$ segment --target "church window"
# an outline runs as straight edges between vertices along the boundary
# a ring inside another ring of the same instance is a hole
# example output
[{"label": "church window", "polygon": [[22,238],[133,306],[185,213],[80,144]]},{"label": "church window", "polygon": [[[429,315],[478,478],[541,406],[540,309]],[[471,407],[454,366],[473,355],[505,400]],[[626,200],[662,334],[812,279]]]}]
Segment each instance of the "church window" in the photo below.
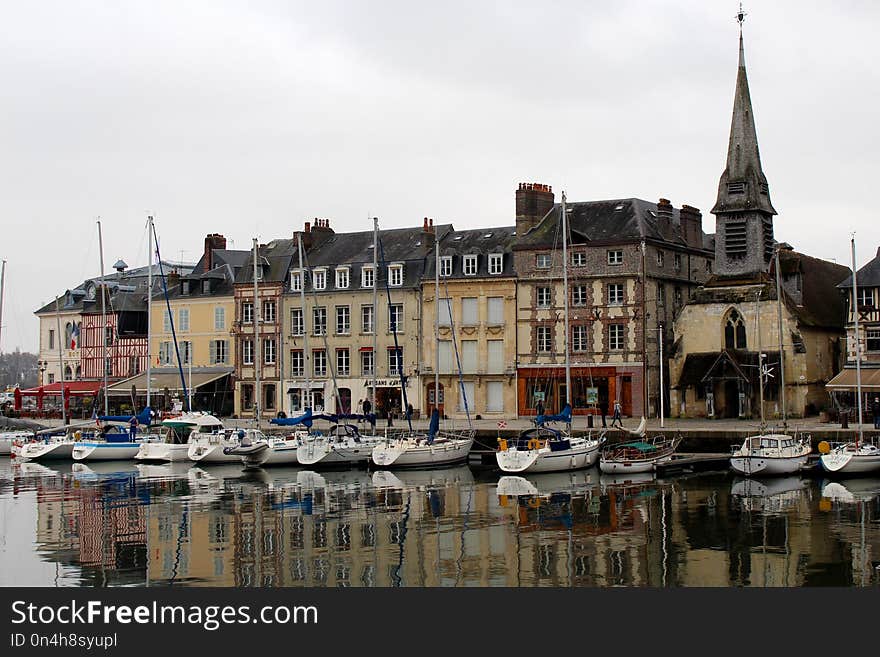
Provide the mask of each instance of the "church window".
[{"label": "church window", "polygon": [[734,309],[729,314],[724,328],[725,344],[725,349],[746,349],[746,333],[744,320],[739,312]]}]

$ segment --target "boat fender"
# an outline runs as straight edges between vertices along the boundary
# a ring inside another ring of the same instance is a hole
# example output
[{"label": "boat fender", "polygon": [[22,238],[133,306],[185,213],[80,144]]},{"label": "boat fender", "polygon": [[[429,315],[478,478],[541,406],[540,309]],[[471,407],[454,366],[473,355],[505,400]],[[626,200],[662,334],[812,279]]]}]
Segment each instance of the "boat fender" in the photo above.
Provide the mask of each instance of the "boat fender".
[{"label": "boat fender", "polygon": [[529,439],[527,446],[529,450],[536,450],[540,449],[541,445],[541,441],[537,438]]},{"label": "boat fender", "polygon": [[507,440],[502,438],[498,438],[498,447],[499,451],[506,451],[508,448],[508,444]]},{"label": "boat fender", "polygon": [[818,445],[818,449],[819,453],[823,454],[827,454],[831,451],[830,448],[830,444],[826,441],[822,440]]}]

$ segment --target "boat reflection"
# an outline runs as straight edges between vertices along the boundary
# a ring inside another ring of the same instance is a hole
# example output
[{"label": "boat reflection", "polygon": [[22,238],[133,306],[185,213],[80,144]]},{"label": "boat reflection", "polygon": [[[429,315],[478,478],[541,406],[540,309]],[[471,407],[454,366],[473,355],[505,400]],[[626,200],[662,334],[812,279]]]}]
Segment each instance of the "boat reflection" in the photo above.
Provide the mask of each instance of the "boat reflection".
[{"label": "boat reflection", "polygon": [[801,504],[807,504],[810,500],[809,489],[810,481],[797,476],[785,476],[760,479],[751,477],[736,477],[731,486],[731,493],[732,499],[739,503],[742,510],[757,512],[777,513],[798,508]]}]

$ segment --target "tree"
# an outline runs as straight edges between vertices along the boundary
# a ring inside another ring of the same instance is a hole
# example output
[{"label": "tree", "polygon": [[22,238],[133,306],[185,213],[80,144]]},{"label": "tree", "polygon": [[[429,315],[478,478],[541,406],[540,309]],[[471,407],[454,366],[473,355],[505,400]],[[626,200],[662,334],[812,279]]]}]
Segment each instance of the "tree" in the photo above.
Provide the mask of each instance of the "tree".
[{"label": "tree", "polygon": [[13,352],[0,354],[0,389],[17,385],[23,388],[29,388],[37,385],[38,378],[37,361],[37,354],[22,352],[18,348]]}]

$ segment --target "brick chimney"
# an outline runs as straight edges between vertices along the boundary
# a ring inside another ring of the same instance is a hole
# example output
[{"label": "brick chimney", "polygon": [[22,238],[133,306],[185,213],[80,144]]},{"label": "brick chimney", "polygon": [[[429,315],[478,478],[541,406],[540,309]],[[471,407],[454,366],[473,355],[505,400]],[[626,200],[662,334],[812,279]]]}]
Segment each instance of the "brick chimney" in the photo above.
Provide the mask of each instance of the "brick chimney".
[{"label": "brick chimney", "polygon": [[[315,218],[310,232],[312,237],[311,244],[318,245],[325,241],[335,234],[335,233],[331,227],[329,219]],[[306,243],[304,238],[304,244]]]},{"label": "brick chimney", "polygon": [[694,207],[687,205],[682,205],[679,215],[682,236],[685,242],[689,247],[696,248],[703,248],[702,227],[702,216],[700,210]]},{"label": "brick chimney", "polygon": [[554,207],[554,196],[551,186],[539,183],[520,183],[515,195],[516,205],[516,233],[518,237],[525,235],[529,230],[540,222],[543,217]]},{"label": "brick chimney", "polygon": [[167,275],[167,286],[169,289],[174,286],[179,284],[180,276],[178,272],[173,268]]},{"label": "brick chimney", "polygon": [[436,239],[435,227],[434,227],[432,218],[425,217],[423,223],[421,240],[423,252],[427,253],[434,246]]},{"label": "brick chimney", "polygon": [[226,249],[226,238],[221,234],[214,233],[206,235],[204,245],[204,255],[203,259],[205,272],[209,271],[214,268],[213,249]]}]

